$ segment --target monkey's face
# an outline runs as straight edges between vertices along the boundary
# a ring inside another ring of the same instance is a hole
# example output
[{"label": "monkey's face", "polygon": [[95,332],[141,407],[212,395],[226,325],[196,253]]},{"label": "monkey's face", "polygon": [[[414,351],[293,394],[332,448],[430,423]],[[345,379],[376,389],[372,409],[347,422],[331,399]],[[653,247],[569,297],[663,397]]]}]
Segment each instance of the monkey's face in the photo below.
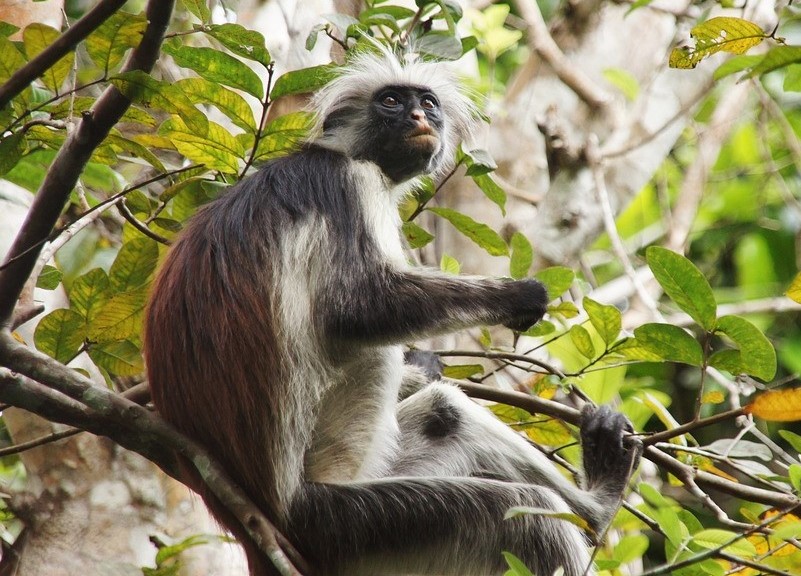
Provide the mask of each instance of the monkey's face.
[{"label": "monkey's face", "polygon": [[376,91],[370,103],[369,135],[365,140],[369,143],[362,155],[378,164],[385,174],[395,182],[402,182],[423,173],[433,170],[440,159],[443,147],[442,138],[444,120],[439,101],[434,93],[425,87],[403,86],[389,86]]}]

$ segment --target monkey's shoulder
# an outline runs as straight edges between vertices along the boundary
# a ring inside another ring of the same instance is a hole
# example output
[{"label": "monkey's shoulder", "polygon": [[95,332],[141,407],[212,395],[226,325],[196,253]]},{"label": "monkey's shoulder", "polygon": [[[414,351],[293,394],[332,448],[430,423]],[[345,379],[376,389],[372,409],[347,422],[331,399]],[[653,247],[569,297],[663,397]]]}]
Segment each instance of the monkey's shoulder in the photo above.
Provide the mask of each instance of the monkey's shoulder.
[{"label": "monkey's shoulder", "polygon": [[239,182],[208,207],[211,212],[226,214],[240,222],[261,218],[279,219],[287,218],[294,221],[313,215],[329,217],[354,211],[353,179],[350,170],[350,160],[340,152],[312,144],[307,144],[294,153],[265,163],[258,171]]}]

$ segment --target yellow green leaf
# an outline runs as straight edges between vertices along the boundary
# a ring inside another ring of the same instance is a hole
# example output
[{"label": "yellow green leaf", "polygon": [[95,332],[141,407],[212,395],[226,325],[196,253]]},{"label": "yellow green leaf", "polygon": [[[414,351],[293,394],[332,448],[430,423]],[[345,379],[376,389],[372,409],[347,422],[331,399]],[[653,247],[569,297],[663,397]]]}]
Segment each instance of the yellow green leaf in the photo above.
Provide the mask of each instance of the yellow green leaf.
[{"label": "yellow green leaf", "polygon": [[[23,35],[24,46],[29,59],[37,55],[52,44],[60,35],[60,31],[41,23],[33,23],[25,28]],[[43,73],[41,78],[46,87],[58,94],[63,83],[73,66],[75,55],[74,51],[70,51]]]},{"label": "yellow green leaf", "polygon": [[169,138],[177,150],[187,158],[199,164],[203,164],[209,169],[232,174],[236,174],[239,169],[239,160],[244,154],[240,142],[220,125],[213,122],[208,122],[208,129],[205,135],[198,134],[178,116],[174,116],[163,123],[159,130],[159,134]]},{"label": "yellow green leaf", "polygon": [[669,58],[669,67],[674,68],[689,69],[693,68],[702,60],[711,55],[722,51],[737,54],[742,54],[751,48],[761,43],[768,35],[757,25],[747,20],[733,17],[716,17],[694,27],[690,32],[690,36],[695,40],[695,47],[680,47],[673,50]]}]

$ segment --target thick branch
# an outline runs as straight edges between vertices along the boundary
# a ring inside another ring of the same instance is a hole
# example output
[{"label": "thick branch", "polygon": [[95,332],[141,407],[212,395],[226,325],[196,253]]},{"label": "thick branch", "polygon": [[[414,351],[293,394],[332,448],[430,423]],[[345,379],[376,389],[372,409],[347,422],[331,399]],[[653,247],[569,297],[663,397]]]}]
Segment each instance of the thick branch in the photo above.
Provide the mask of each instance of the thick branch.
[{"label": "thick branch", "polygon": [[[110,438],[122,446],[143,455],[171,476],[186,484],[187,478],[180,472],[179,457],[195,469],[205,485],[237,519],[284,576],[300,576],[277,542],[277,530],[260,510],[228,476],[225,470],[205,452],[201,446],[179,433],[157,415],[122,396],[92,385],[91,381],[67,367],[44,355],[19,344],[8,332],[0,332],[0,363],[8,368],[0,368],[0,401],[22,408],[55,422],[67,424]],[[189,485],[196,490],[202,487]]]},{"label": "thick branch", "polygon": [[[10,326],[15,304],[36,263],[41,248],[37,246],[48,236],[55,225],[68,198],[91,154],[122,116],[130,104],[129,100],[112,86],[107,88],[89,112],[85,114],[75,131],[69,135],[52,164],[32,204],[25,221],[7,255],[7,261],[14,260],[13,264],[0,271],[0,328],[6,328]],[[155,64],[174,4],[174,0],[149,0],[147,11],[148,24],[140,44],[133,50],[122,71],[139,70],[149,71]]]},{"label": "thick branch", "polygon": [[0,110],[4,107],[16,96],[69,52],[75,49],[76,45],[101,25],[124,5],[126,0],[102,0],[79,20],[75,23],[50,45],[13,74],[0,88]]}]

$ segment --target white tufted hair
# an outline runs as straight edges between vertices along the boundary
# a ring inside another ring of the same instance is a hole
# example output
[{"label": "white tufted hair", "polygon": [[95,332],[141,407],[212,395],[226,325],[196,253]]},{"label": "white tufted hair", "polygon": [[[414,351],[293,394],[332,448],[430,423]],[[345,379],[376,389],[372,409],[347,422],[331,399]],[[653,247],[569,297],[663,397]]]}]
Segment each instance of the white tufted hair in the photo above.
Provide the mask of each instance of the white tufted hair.
[{"label": "white tufted hair", "polygon": [[[385,86],[394,85],[424,87],[432,91],[440,101],[445,123],[443,142],[442,164],[432,171],[440,172],[452,161],[456,148],[460,142],[470,137],[476,125],[479,114],[476,106],[461,87],[448,63],[424,61],[416,54],[407,52],[399,57],[387,47],[371,41],[374,50],[364,49],[355,54],[341,70],[338,76],[316,93],[312,99],[311,106],[318,115],[312,138],[314,142],[349,153],[366,120],[364,112],[376,91]],[[351,121],[323,133],[323,124],[330,115],[353,108],[354,116]]]}]

